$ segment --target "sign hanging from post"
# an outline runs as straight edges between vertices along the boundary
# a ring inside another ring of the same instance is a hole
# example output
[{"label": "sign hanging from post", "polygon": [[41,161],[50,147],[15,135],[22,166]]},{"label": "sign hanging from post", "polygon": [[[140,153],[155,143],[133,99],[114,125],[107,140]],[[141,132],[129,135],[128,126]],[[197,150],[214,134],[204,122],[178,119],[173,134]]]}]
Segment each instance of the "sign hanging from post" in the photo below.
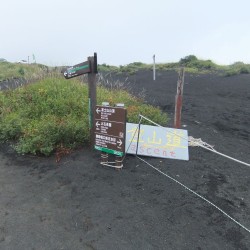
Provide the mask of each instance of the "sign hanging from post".
[{"label": "sign hanging from post", "polygon": [[91,71],[91,69],[89,61],[88,61],[81,63],[70,67],[65,70],[64,73],[63,72],[65,78],[68,79],[79,76],[84,74],[92,72]]},{"label": "sign hanging from post", "polygon": [[63,73],[65,78],[68,79],[82,75],[88,73],[88,85],[89,89],[88,93],[89,97],[89,113],[90,133],[90,140],[91,146],[93,149],[94,143],[94,121],[93,117],[95,112],[96,100],[96,75],[98,72],[97,66],[98,68],[97,59],[97,52],[96,54],[95,52],[93,57],[88,57],[87,61],[70,67],[63,71],[61,72]]},{"label": "sign hanging from post", "polygon": [[123,156],[125,151],[125,145],[126,123],[126,109],[119,107],[96,106],[95,115],[95,149],[111,154],[119,156]]}]

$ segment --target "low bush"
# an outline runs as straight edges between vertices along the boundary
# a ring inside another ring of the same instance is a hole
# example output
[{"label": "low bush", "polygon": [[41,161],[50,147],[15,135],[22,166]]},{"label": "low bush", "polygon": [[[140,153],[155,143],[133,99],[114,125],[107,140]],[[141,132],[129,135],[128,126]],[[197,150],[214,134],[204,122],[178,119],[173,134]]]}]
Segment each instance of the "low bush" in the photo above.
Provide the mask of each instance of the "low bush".
[{"label": "low bush", "polygon": [[179,62],[181,66],[184,66],[189,68],[200,69],[204,69],[209,70],[218,69],[219,66],[214,63],[210,60],[201,60],[197,58],[197,57],[193,55],[189,55],[181,59],[180,60]]},{"label": "low bush", "polygon": [[229,66],[228,67],[225,71],[225,76],[230,76],[242,74],[249,74],[250,72],[250,66],[249,64],[245,64],[241,62],[237,62]]},{"label": "low bush", "polygon": [[119,68],[115,66],[108,65],[104,63],[105,64],[98,65],[98,70],[101,72],[117,72]]},{"label": "low bush", "polygon": [[19,77],[30,79],[34,79],[41,78],[41,76],[43,76],[48,73],[48,67],[43,65],[37,64],[28,64],[12,63],[5,61],[1,62],[0,63],[0,73],[1,71],[0,77],[0,81],[13,78],[21,78]]},{"label": "low bush", "polygon": [[[0,91],[0,141],[4,142],[11,141],[18,153],[27,153],[49,155],[53,152],[64,149],[72,149],[89,143],[89,126],[88,103],[88,86],[76,79],[66,80],[60,77],[46,78],[35,83],[14,90]],[[159,109],[142,103],[142,100],[134,97],[124,90],[120,89],[109,90],[99,85],[97,91],[97,104],[101,104],[104,101],[108,101],[112,105],[119,103],[124,103],[128,110],[128,121],[137,123],[139,118],[139,114],[145,115],[159,124],[166,125],[167,121],[167,115],[162,113]]]}]

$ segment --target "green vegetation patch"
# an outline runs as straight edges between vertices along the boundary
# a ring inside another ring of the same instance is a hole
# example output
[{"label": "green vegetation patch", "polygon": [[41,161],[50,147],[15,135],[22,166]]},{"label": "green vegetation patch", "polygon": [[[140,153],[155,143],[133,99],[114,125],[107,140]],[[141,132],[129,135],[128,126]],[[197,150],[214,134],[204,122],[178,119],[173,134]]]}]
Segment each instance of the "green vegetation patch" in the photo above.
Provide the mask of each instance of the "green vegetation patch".
[{"label": "green vegetation patch", "polygon": [[152,69],[153,65],[149,64],[147,64],[140,62],[135,62],[128,64],[123,66],[123,65],[118,66],[120,67],[112,66],[105,64],[98,65],[98,70],[101,72],[108,72],[123,73],[127,73],[128,75],[132,75],[136,73],[137,71],[142,69],[145,70]]},{"label": "green vegetation patch", "polygon": [[[156,63],[156,70],[173,70],[178,71],[180,67],[185,67],[185,72],[197,74],[211,73],[218,73],[225,76],[230,76],[242,74],[250,74],[250,64],[245,64],[242,62],[236,62],[231,65],[219,65],[215,63],[211,60],[205,60],[199,59],[194,55],[189,55],[180,59],[179,62],[167,63]],[[123,66],[116,67],[114,66],[110,66],[105,64],[99,65],[99,71],[103,72],[127,73],[129,75],[133,75],[139,70],[153,70],[153,64],[147,64],[140,62],[136,62]]]},{"label": "green vegetation patch", "polygon": [[242,74],[249,74],[250,72],[250,64],[245,64],[242,62],[235,62],[235,63],[227,67],[225,71],[225,76],[230,76]]},{"label": "green vegetation patch", "polygon": [[[48,155],[58,150],[67,149],[73,149],[89,143],[89,125],[88,102],[88,87],[76,79],[66,80],[59,77],[46,78],[35,83],[14,90],[0,91],[0,141],[3,142],[9,141],[13,143],[17,152],[24,154],[25,153]],[[166,125],[167,121],[167,115],[162,113],[159,109],[149,105],[143,104],[142,101],[134,97],[124,90],[109,90],[101,86],[97,87],[97,104],[100,104],[104,101],[108,101],[112,105],[119,103],[124,103],[128,110],[128,121],[137,123],[139,118],[139,114],[145,115],[159,124]]]},{"label": "green vegetation patch", "polygon": [[29,79],[36,78],[36,79],[45,73],[49,70],[49,67],[39,64],[28,64],[16,63],[12,63],[5,61],[0,61],[0,81],[8,79],[16,78],[20,78],[20,77]]}]

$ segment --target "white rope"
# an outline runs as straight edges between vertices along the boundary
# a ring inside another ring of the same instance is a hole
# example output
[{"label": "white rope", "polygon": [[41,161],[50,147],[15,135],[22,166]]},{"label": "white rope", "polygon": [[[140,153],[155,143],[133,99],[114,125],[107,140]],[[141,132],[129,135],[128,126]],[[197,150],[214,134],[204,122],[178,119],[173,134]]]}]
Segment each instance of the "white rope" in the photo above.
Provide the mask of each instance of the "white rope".
[{"label": "white rope", "polygon": [[[122,161],[118,161],[116,162],[103,162],[99,163],[103,166],[106,166],[118,169],[121,169],[123,166]],[[120,166],[114,165],[118,163],[117,162],[120,162],[122,164]]]},{"label": "white rope", "polygon": [[[137,155],[136,156],[137,158],[151,167],[168,178],[175,182],[186,189],[215,208],[231,220],[249,233],[250,233],[250,229],[249,229],[237,221],[224,211],[216,205],[186,186],[177,180],[170,176],[166,174],[149,163],[141,158]],[[193,146],[199,146],[210,151],[238,162],[248,166],[250,166],[250,164],[240,161],[224,154],[220,153],[212,148],[215,147],[204,142],[200,139],[196,139],[192,137],[189,137],[188,141],[190,142],[188,143],[193,143]],[[157,126],[160,127],[165,130],[168,130],[169,133],[173,133],[173,132],[166,128],[156,123],[142,115],[140,115],[140,120],[138,126],[136,130],[138,130],[140,124],[142,119],[143,118],[148,121]],[[181,139],[187,140],[187,138],[178,135]],[[126,152],[124,157],[123,160],[125,157],[127,152]],[[128,148],[130,147],[131,143],[130,144]],[[139,134],[138,137],[139,139]]]},{"label": "white rope", "polygon": [[[108,159],[108,154],[103,152],[102,151],[101,157],[103,161],[102,161],[99,163],[103,166],[106,166],[118,169],[121,169],[123,166],[123,162],[126,157],[128,151],[131,145],[137,131],[139,127],[139,124],[141,124],[142,118],[141,116],[138,124],[138,125],[131,141],[127,149],[127,150],[124,155],[121,159],[120,161],[116,160],[116,162],[109,162],[105,160]],[[118,161],[119,162],[122,164],[119,166],[115,165],[115,163],[116,165]],[[138,136],[139,139],[139,134]],[[139,133],[139,131],[137,132]]]},{"label": "white rope", "polygon": [[225,154],[219,152],[213,149],[213,150],[202,145],[198,145],[201,147],[212,152],[222,156],[226,158],[230,159],[236,162],[240,163],[249,167],[250,167],[250,164],[239,160],[229,156]]},{"label": "white rope", "polygon": [[[198,141],[200,139],[195,139],[195,142],[194,142],[196,146],[199,146],[205,149],[222,156],[234,161],[240,163],[249,167],[250,167],[250,164],[239,160],[222,153],[221,153],[216,150],[212,148],[214,147],[206,143],[202,143]],[[155,125],[161,128],[166,130],[170,133],[174,133],[173,132],[162,126],[154,122],[146,117],[142,115],[139,116],[141,117]],[[185,140],[187,140],[186,138],[179,135],[175,135]]]},{"label": "white rope", "polygon": [[174,134],[171,130],[158,124],[154,122],[148,118],[140,114],[139,116],[144,119],[161,128],[166,131],[168,131],[168,132],[173,134],[185,140],[187,140],[186,137],[183,137],[179,135]]},{"label": "white rope", "polygon": [[196,139],[190,136],[189,139],[189,145],[192,146],[198,146],[210,151],[217,154],[232,160],[242,164],[250,167],[250,164],[247,163],[234,158],[227,155],[219,152],[213,148],[215,146],[212,146],[204,142],[200,139]]},{"label": "white rope", "polygon": [[191,136],[189,136],[188,139],[188,145],[191,146],[198,146],[202,145],[207,147],[211,149],[214,149],[214,145],[211,145],[201,140],[201,138],[195,138]]},{"label": "white rope", "polygon": [[126,157],[128,151],[136,135],[136,131],[137,133],[137,138],[139,138],[139,125],[140,125],[143,118],[144,117],[140,116],[140,119],[136,129],[134,133],[130,143],[125,153],[123,158],[122,159],[123,162]]},{"label": "white rope", "polygon": [[205,198],[191,189],[186,186],[177,180],[163,172],[146,161],[141,158],[137,156],[138,159],[145,163],[152,168],[165,176],[175,182],[183,187],[203,200],[211,205],[222,213],[227,217],[237,224],[242,228],[248,232],[249,233],[250,233],[250,229],[249,229],[243,225],[239,222],[237,221],[229,215],[216,205]]},{"label": "white rope", "polygon": [[[131,141],[129,145],[127,150],[122,158],[119,158],[122,160],[118,160],[118,159],[114,162],[110,162],[106,161],[108,158],[108,154],[104,153],[101,154],[101,157],[103,161],[102,161],[99,163],[103,166],[111,167],[114,168],[119,169],[123,168],[123,162],[126,157],[127,151],[128,153],[129,147],[130,147],[135,136],[136,132],[135,132]],[[142,116],[139,121],[139,123],[136,130],[137,131],[139,127],[139,124],[141,124],[142,118]],[[120,163],[120,165],[117,165],[117,163]],[[139,135],[138,136],[139,138]]]}]

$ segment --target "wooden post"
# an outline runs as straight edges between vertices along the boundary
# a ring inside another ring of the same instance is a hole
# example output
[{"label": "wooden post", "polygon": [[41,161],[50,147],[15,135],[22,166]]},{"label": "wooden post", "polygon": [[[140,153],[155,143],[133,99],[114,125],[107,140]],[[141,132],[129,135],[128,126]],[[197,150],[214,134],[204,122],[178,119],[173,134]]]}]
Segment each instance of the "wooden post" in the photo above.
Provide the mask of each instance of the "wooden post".
[{"label": "wooden post", "polygon": [[93,150],[94,146],[95,140],[94,128],[95,124],[94,123],[94,117],[96,105],[96,83],[97,65],[97,55],[95,52],[94,57],[88,57],[88,59],[91,71],[88,74],[88,87],[89,95],[88,93],[89,99],[89,120],[90,138],[90,145]]},{"label": "wooden post", "polygon": [[174,124],[174,128],[180,128],[181,126],[181,120],[182,102],[183,93],[184,77],[184,69],[183,66],[180,70],[177,83],[177,93],[175,99],[175,111]]},{"label": "wooden post", "polygon": [[[123,167],[123,163],[122,161],[123,157],[117,156],[116,155],[115,160],[116,168],[119,169],[121,169]],[[117,102],[116,107],[120,107],[124,108],[126,106],[122,103],[118,103]],[[126,140],[126,131],[125,129],[124,139],[125,137],[124,144]]]},{"label": "wooden post", "polygon": [[96,54],[95,52],[93,57],[88,57],[87,61],[70,67],[62,72],[65,78],[68,79],[82,75],[88,73],[88,85],[89,117],[89,121],[90,141],[90,145],[93,150],[95,142],[95,136],[94,129],[95,125],[94,122],[94,117],[96,105],[96,74],[98,73],[97,66],[97,52]]}]

